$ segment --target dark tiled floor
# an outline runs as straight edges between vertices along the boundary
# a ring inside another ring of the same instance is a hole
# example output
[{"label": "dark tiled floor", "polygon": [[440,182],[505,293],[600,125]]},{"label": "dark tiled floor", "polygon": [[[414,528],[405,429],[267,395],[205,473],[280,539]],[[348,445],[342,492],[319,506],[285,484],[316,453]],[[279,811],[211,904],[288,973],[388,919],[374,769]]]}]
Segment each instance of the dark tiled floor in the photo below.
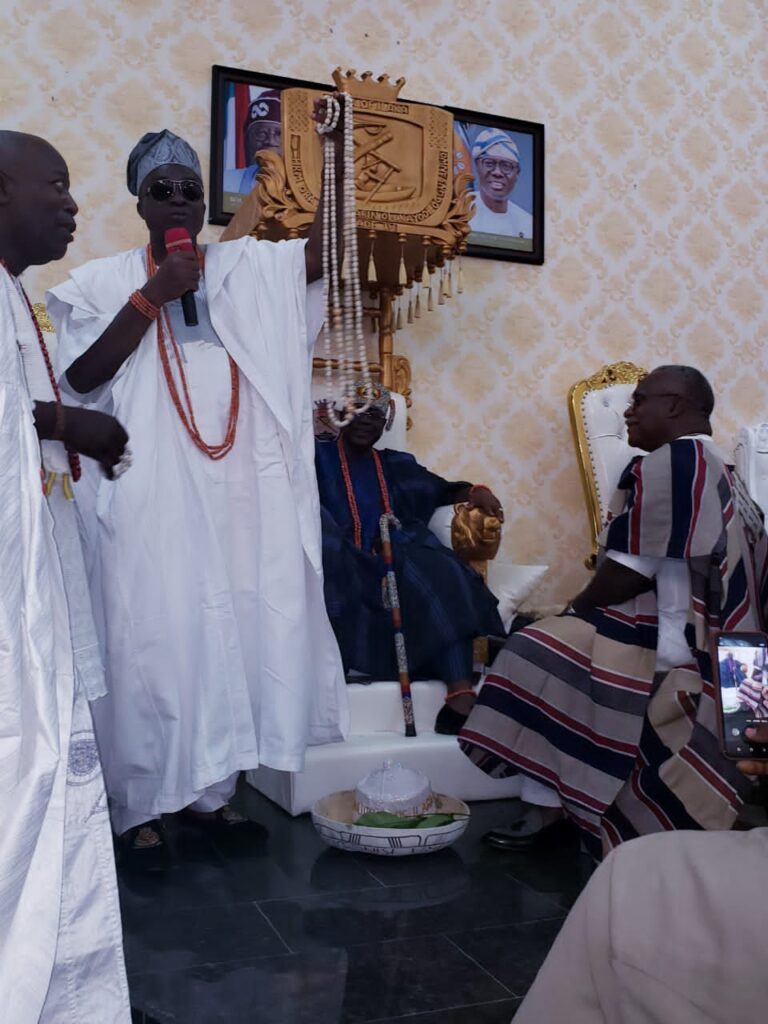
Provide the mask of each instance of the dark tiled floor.
[{"label": "dark tiled floor", "polygon": [[452,849],[426,857],[390,859],[348,854],[325,847],[306,816],[294,820],[245,785],[239,795],[240,807],[270,829],[269,842],[257,848],[213,841],[190,826],[169,822],[174,860],[164,877],[120,875],[126,957],[136,1024],[427,1024],[508,1024],[555,936],[566,912],[590,874],[590,866],[572,836],[560,836],[557,845],[522,854],[498,852],[481,843],[481,834],[510,815],[505,803],[475,804],[468,831]]}]

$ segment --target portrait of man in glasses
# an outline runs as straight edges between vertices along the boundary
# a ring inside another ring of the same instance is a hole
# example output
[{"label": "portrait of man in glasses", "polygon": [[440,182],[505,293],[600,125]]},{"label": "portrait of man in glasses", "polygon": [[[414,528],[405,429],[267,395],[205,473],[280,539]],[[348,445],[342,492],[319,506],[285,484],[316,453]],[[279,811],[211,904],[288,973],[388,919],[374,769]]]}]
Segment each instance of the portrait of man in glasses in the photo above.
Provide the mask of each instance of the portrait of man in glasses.
[{"label": "portrait of man in glasses", "polygon": [[472,236],[479,234],[504,237],[505,241],[515,239],[520,241],[520,248],[532,249],[533,229],[533,218],[530,211],[532,198],[530,194],[526,197],[518,194],[522,206],[511,199],[521,176],[522,165],[520,149],[511,134],[497,128],[484,128],[477,135],[471,147],[471,159],[475,192],[475,213],[470,223]]}]

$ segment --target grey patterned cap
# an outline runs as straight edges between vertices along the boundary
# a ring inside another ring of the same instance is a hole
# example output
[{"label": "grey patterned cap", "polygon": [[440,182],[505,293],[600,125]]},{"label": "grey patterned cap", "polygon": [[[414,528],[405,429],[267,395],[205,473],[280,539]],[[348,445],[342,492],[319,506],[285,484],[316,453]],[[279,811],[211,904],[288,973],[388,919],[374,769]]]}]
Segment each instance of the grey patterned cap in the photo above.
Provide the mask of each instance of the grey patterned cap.
[{"label": "grey patterned cap", "polygon": [[145,134],[130,153],[127,165],[127,186],[132,195],[138,195],[141,185],[148,174],[157,167],[167,164],[178,164],[194,170],[197,175],[201,177],[201,167],[197,154],[187,142],[169,130],[165,129],[159,132],[150,132]]}]

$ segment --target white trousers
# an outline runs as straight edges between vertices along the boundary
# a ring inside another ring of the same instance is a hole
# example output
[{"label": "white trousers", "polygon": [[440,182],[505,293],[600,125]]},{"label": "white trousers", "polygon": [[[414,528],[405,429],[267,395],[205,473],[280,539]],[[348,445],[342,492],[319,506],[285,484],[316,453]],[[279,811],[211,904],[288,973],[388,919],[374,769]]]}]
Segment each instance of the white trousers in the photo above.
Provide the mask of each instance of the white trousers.
[{"label": "white trousers", "polygon": [[[222,780],[208,787],[200,793],[196,800],[188,805],[189,809],[204,812],[212,812],[227,804],[235,792],[237,783],[240,773],[236,772]],[[112,826],[116,834],[120,835],[132,828],[147,821],[146,811],[127,808],[112,802],[110,807]]]},{"label": "white trousers", "polygon": [[188,806],[192,810],[202,812],[212,812],[226,805],[234,794],[240,772],[236,772],[224,780],[207,788],[200,798]]},{"label": "white trousers", "polygon": [[553,808],[561,807],[561,801],[556,789],[527,776],[521,774],[520,799],[524,802],[542,807]]},{"label": "white trousers", "polygon": [[516,1017],[513,1024],[729,1024],[764,1020],[768,1009],[768,971],[765,966],[766,933],[765,880],[768,870],[768,828],[745,832],[673,832],[643,837],[621,845],[600,866],[573,908]]}]

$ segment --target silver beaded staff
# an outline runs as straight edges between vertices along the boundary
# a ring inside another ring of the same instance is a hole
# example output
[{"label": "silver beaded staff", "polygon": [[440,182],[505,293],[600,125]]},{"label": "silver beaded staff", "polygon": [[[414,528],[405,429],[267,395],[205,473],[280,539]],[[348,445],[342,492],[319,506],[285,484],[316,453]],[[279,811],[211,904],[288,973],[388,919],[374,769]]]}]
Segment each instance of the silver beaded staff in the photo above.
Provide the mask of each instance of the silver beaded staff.
[{"label": "silver beaded staff", "polygon": [[391,512],[382,514],[379,523],[383,558],[386,568],[385,584],[388,602],[392,615],[395,648],[404,718],[406,737],[416,737],[416,732],[411,689],[411,685],[397,584],[394,569],[393,553],[390,535],[390,524],[399,530],[401,524]]}]

